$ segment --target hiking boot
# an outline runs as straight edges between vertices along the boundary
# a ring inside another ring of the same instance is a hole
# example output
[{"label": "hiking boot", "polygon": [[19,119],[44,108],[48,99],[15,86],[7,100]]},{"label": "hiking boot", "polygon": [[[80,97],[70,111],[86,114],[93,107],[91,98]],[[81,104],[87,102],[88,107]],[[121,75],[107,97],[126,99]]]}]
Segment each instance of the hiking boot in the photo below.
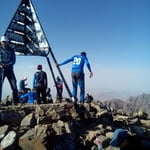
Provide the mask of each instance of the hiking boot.
[{"label": "hiking boot", "polygon": [[84,103],[84,101],[81,101],[78,103],[83,105]]},{"label": "hiking boot", "polygon": [[77,103],[78,99],[74,97],[71,98],[73,103]]}]

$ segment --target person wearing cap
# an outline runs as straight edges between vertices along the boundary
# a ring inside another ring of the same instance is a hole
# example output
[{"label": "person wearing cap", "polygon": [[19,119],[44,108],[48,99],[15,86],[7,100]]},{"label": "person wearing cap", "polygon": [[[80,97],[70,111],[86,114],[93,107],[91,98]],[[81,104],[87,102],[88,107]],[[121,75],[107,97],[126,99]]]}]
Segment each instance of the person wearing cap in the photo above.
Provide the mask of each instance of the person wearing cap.
[{"label": "person wearing cap", "polygon": [[24,92],[28,92],[26,91],[30,90],[32,89],[25,87],[29,84],[26,83],[27,77],[23,77],[20,81],[19,85],[20,91]]},{"label": "person wearing cap", "polygon": [[3,82],[6,76],[8,80],[12,90],[13,94],[13,102],[11,103],[16,104],[18,103],[18,96],[17,81],[14,73],[14,69],[13,67],[16,61],[16,57],[14,49],[9,46],[9,40],[6,36],[2,36],[1,38],[0,53],[0,100],[1,102],[2,94],[2,90]]},{"label": "person wearing cap", "polygon": [[150,139],[146,137],[135,135],[130,135],[127,130],[120,128],[118,130],[117,128],[114,132],[111,140],[110,143],[111,146],[120,148],[120,150],[135,150],[133,149],[138,150],[150,150]]},{"label": "person wearing cap", "polygon": [[36,91],[37,104],[41,104],[41,100],[44,102],[42,103],[46,103],[46,96],[47,82],[47,76],[46,71],[45,73],[42,69],[42,65],[39,64],[37,67],[37,70],[35,74],[34,75],[33,83],[33,87]]},{"label": "person wearing cap", "polygon": [[84,65],[85,63],[90,73],[90,79],[93,75],[93,73],[91,69],[90,64],[86,55],[86,52],[82,52],[78,55],[75,55],[72,57],[59,64],[56,64],[56,66],[61,66],[70,62],[72,62],[72,74],[71,72],[72,80],[73,89],[72,94],[72,100],[76,102],[77,100],[77,90],[79,84],[80,90],[80,103],[84,103],[85,99],[85,84],[84,69]]}]

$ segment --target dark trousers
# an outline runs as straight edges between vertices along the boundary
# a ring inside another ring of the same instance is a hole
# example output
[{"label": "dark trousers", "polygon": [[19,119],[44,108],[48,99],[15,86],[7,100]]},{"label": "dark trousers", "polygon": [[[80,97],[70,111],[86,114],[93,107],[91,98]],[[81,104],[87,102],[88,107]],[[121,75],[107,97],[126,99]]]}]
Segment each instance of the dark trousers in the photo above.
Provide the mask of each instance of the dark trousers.
[{"label": "dark trousers", "polygon": [[72,96],[77,99],[77,94],[78,86],[79,84],[80,90],[80,101],[83,102],[84,102],[85,98],[85,86],[84,77],[84,73],[78,72],[72,72],[72,83],[73,87]]},{"label": "dark trousers", "polygon": [[63,88],[57,88],[57,99],[62,99],[62,96]]},{"label": "dark trousers", "polygon": [[42,99],[43,103],[46,103],[46,88],[42,87],[36,87],[35,90],[36,88],[36,93],[37,103],[40,104]]},{"label": "dark trousers", "polygon": [[16,103],[18,102],[18,93],[17,84],[15,83],[17,83],[15,75],[13,69],[0,69],[0,100],[1,102],[2,94],[2,88],[5,77],[7,77],[9,83],[12,90],[13,98],[13,102]]}]

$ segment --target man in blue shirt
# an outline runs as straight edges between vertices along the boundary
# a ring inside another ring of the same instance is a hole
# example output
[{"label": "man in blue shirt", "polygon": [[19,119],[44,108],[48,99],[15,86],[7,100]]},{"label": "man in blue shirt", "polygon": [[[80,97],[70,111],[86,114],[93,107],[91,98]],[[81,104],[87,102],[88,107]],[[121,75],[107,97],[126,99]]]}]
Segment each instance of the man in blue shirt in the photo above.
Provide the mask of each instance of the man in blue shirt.
[{"label": "man in blue shirt", "polygon": [[87,57],[86,56],[86,52],[81,52],[81,54],[80,55],[76,55],[70,58],[59,64],[57,65],[60,66],[66,64],[70,62],[72,62],[72,74],[71,72],[72,80],[73,90],[72,92],[73,100],[77,101],[77,90],[79,84],[80,90],[80,102],[83,103],[84,103],[85,97],[85,87],[84,72],[84,65],[85,63],[90,73],[90,79],[93,75],[93,73],[91,69],[90,64]]},{"label": "man in blue shirt", "polygon": [[17,84],[16,86],[17,81],[14,73],[14,67],[13,67],[16,61],[16,57],[15,52],[13,48],[9,47],[9,40],[6,36],[2,36],[1,38],[0,53],[0,100],[1,102],[2,92],[2,88],[3,82],[6,76],[10,84],[11,88],[13,92],[13,104],[15,104],[15,106],[18,102],[18,93]]}]

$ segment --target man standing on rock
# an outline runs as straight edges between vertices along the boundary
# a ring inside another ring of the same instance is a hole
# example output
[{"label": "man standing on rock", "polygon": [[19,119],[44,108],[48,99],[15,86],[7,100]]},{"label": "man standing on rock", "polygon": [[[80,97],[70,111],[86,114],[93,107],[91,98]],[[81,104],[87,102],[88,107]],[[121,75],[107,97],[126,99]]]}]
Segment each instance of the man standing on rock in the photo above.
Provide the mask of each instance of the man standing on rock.
[{"label": "man standing on rock", "polygon": [[66,64],[70,62],[72,62],[72,74],[71,72],[72,80],[73,89],[72,93],[73,99],[71,100],[76,101],[77,101],[77,88],[79,84],[80,90],[80,103],[84,103],[85,99],[85,86],[84,69],[84,64],[86,64],[88,69],[90,73],[90,79],[93,75],[93,73],[91,69],[90,64],[86,55],[86,52],[81,52],[80,55],[76,55],[59,64],[56,65],[59,66]]},{"label": "man standing on rock", "polygon": [[9,40],[6,36],[2,36],[1,38],[0,53],[0,100],[1,102],[2,94],[2,90],[3,82],[6,76],[10,84],[11,88],[13,92],[13,104],[15,104],[15,106],[18,102],[18,91],[16,81],[17,83],[16,78],[14,72],[13,67],[16,61],[16,57],[15,52],[13,48],[9,47]]},{"label": "man standing on rock", "polygon": [[36,91],[36,96],[38,105],[39,104],[41,104],[41,100],[44,102],[42,103],[46,103],[46,96],[47,82],[47,76],[46,71],[45,73],[42,69],[42,65],[39,64],[37,67],[37,70],[35,74],[34,75],[33,83],[33,87]]}]

